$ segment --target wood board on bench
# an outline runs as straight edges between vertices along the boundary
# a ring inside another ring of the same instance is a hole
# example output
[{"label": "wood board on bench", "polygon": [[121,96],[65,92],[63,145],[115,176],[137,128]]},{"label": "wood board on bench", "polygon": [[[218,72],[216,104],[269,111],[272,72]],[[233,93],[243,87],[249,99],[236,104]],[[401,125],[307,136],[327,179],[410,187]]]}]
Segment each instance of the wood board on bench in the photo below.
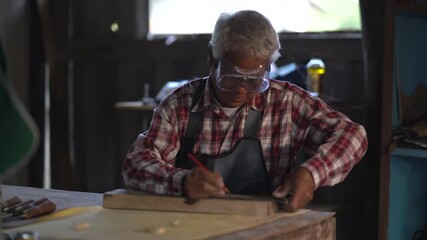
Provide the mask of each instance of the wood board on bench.
[{"label": "wood board on bench", "polygon": [[253,196],[237,195],[230,194],[223,197],[202,199],[189,204],[187,199],[181,196],[177,196],[154,194],[125,189],[116,189],[116,190],[105,192],[103,196],[103,207],[113,209],[155,210],[156,211],[171,211],[197,213],[210,213],[247,216],[269,216],[277,212],[277,203],[271,198],[257,197]]}]

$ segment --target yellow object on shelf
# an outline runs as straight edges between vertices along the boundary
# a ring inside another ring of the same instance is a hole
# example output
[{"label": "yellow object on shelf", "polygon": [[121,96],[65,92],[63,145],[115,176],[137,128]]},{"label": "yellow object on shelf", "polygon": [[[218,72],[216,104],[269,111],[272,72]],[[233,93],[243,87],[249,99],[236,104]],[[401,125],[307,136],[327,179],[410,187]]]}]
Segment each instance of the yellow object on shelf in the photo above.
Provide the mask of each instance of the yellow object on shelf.
[{"label": "yellow object on shelf", "polygon": [[321,58],[313,58],[307,63],[306,67],[307,71],[307,76],[306,80],[307,90],[312,93],[319,94],[321,94],[322,90],[321,83],[321,78],[322,76],[325,72],[325,65]]}]

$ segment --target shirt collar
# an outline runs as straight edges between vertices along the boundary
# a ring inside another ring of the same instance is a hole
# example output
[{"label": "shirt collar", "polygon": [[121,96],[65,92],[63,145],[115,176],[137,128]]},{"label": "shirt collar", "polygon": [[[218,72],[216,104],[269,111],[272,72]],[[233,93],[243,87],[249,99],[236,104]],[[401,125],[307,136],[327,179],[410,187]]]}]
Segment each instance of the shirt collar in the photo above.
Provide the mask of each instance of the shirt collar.
[{"label": "shirt collar", "polygon": [[[195,112],[203,111],[205,109],[211,108],[212,110],[217,111],[220,107],[219,103],[216,100],[210,85],[210,81],[212,81],[210,77],[205,77],[202,81],[206,81],[203,97],[200,98],[196,104],[192,111]],[[258,111],[264,111],[266,107],[267,103],[267,98],[269,89],[268,88],[265,92],[258,94],[255,95],[248,103],[249,106],[254,109]]]}]

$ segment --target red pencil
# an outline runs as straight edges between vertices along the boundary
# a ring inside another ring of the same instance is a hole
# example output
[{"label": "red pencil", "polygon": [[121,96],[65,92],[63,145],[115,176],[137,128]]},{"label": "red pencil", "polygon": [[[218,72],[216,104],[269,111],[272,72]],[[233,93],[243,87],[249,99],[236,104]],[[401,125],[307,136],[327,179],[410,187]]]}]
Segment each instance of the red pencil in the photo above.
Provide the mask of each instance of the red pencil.
[{"label": "red pencil", "polygon": [[[187,155],[190,159],[191,160],[198,166],[202,168],[203,170],[208,171],[209,171],[193,154],[189,152]],[[223,187],[223,188],[226,193],[229,194],[230,192],[226,186]]]}]

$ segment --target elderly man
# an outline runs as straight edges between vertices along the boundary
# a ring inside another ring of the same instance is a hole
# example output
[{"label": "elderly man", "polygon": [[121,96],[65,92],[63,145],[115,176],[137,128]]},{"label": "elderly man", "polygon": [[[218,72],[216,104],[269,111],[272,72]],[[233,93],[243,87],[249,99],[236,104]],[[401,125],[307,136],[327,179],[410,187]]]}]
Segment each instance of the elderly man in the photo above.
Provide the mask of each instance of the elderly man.
[{"label": "elderly man", "polygon": [[[269,195],[283,197],[289,192],[293,192],[289,202],[282,207],[286,211],[295,211],[305,206],[312,200],[315,189],[322,186],[335,184],[343,181],[353,166],[361,160],[367,148],[366,131],[362,126],[352,121],[340,112],[335,111],[320,99],[312,96],[302,89],[287,82],[269,79],[269,65],[279,57],[280,43],[276,32],[268,19],[258,12],[246,10],[230,14],[222,13],[217,22],[208,49],[208,64],[211,70],[208,77],[194,80],[177,89],[165,98],[156,109],[149,130],[139,135],[129,152],[123,164],[123,175],[126,184],[133,189],[164,194],[185,195],[190,198],[197,199],[225,195],[228,188],[231,193]],[[310,157],[298,167],[294,167],[296,153],[303,149]],[[203,167],[194,163],[193,156],[199,160]]]}]

